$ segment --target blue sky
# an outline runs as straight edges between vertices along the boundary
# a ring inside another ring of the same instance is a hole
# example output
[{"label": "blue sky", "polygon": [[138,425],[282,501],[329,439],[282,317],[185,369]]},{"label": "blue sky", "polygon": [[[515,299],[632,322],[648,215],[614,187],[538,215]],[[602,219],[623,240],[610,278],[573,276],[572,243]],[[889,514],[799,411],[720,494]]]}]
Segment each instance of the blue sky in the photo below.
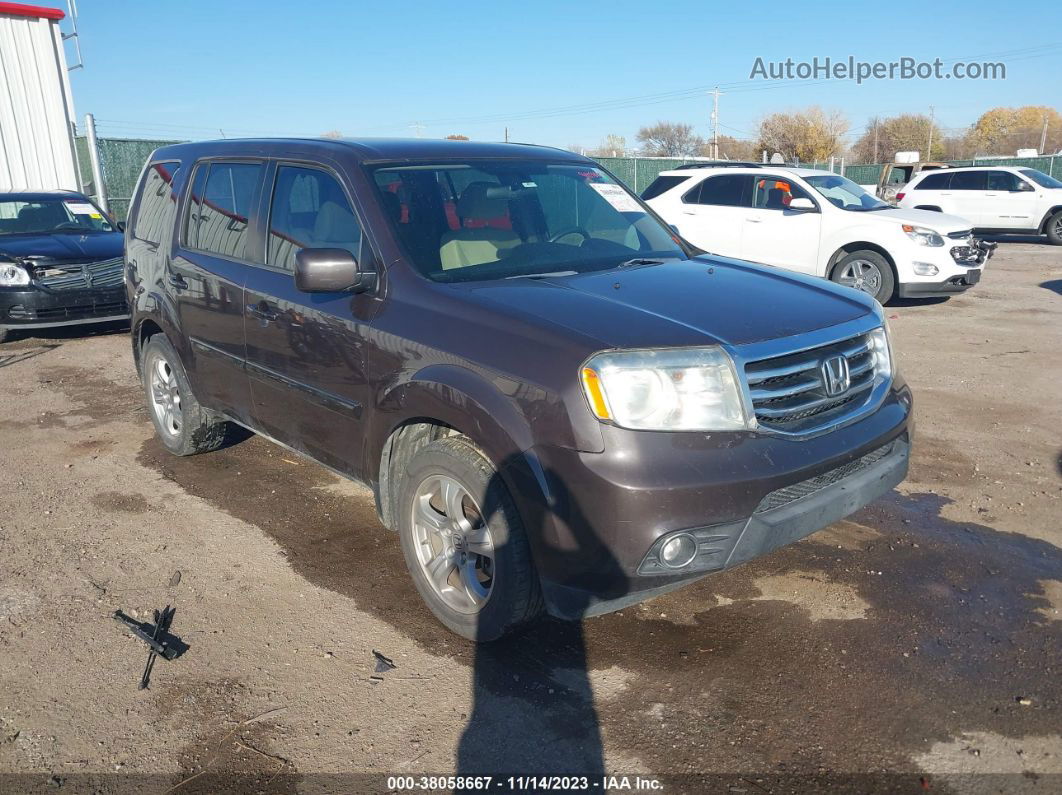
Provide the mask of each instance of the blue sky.
[{"label": "blue sky", "polygon": [[[981,0],[958,3],[723,3],[658,0],[654,3],[529,1],[459,2],[214,1],[81,0],[79,26],[85,68],[71,73],[76,113],[94,112],[102,135],[191,138],[286,134],[315,135],[336,129],[349,136],[411,136],[418,122],[427,138],[459,133],[483,140],[501,140],[508,125],[511,139],[560,146],[595,146],[607,133],[621,134],[632,146],[638,127],[660,120],[692,123],[700,135],[709,135],[710,87],[720,84],[720,133],[753,138],[758,120],[768,113],[815,104],[845,112],[856,137],[870,116],[934,110],[945,129],[967,126],[984,110],[999,105],[1045,104],[1062,107],[1062,44],[1056,0],[1035,0],[1007,7]],[[906,55],[920,60],[999,60],[1007,65],[1006,81],[968,80],[749,82],[756,56],[769,60],[849,57],[867,61],[890,61]],[[62,0],[39,0],[60,7]]]}]

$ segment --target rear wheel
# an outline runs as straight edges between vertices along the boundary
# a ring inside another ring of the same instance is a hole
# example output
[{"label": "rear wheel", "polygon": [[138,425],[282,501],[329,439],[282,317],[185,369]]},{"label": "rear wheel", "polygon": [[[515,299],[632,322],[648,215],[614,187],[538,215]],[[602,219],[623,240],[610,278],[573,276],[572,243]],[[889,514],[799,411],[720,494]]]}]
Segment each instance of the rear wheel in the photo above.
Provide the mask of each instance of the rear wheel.
[{"label": "rear wheel", "polygon": [[10,333],[8,328],[0,326],[0,343],[5,342],[8,338]]},{"label": "rear wheel", "polygon": [[1046,233],[1049,240],[1052,244],[1058,245],[1062,245],[1062,209],[1053,215],[1048,221],[1046,225]]},{"label": "rear wheel", "polygon": [[150,338],[143,348],[142,380],[156,432],[164,446],[173,454],[184,456],[215,450],[222,444],[230,424],[200,406],[192,391],[184,368],[176,351],[165,336],[157,334]]},{"label": "rear wheel", "polygon": [[846,255],[835,264],[830,277],[833,282],[853,288],[870,295],[883,304],[892,298],[895,288],[895,278],[892,267],[886,258],[873,250],[859,250]]},{"label": "rear wheel", "polygon": [[417,590],[436,617],[453,632],[479,642],[494,641],[529,624],[542,613],[541,592],[522,523],[507,489],[493,466],[465,437],[448,437],[431,442],[416,453],[401,474],[399,489],[398,528],[404,556]]}]

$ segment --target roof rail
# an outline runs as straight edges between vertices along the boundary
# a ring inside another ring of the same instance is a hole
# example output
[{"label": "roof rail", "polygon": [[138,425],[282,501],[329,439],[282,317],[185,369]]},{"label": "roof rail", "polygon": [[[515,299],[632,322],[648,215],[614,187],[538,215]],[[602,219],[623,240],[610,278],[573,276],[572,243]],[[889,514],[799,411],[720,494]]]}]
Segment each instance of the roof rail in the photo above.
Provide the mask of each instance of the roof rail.
[{"label": "roof rail", "polygon": [[705,168],[722,168],[731,167],[738,168],[761,167],[760,163],[748,161],[727,161],[701,161],[677,166],[674,170],[681,170]]}]

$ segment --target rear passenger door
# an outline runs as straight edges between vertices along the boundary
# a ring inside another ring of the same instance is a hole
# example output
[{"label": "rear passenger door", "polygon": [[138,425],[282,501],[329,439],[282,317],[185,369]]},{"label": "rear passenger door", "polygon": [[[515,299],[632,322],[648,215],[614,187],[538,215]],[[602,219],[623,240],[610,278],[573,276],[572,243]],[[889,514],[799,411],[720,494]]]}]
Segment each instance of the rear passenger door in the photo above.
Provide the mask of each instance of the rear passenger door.
[{"label": "rear passenger door", "polygon": [[982,169],[972,171],[956,171],[952,173],[948,190],[941,193],[946,206],[942,208],[944,212],[952,213],[969,220],[974,227],[993,226],[994,224],[990,219],[995,218],[987,207],[987,172]]},{"label": "rear passenger door", "polygon": [[730,257],[740,257],[742,226],[750,204],[753,178],[749,175],[725,173],[708,177],[683,194],[681,208],[677,216],[679,233],[696,246],[712,253]]},{"label": "rear passenger door", "polygon": [[245,355],[243,288],[250,264],[262,260],[261,244],[256,233],[254,214],[261,194],[265,166],[261,160],[204,160],[196,164],[185,202],[181,236],[166,276],[167,290],[176,303],[180,325],[191,346],[192,362],[185,362],[198,399],[206,406],[224,411],[242,422],[250,422],[250,392],[244,367]]},{"label": "rear passenger door", "polygon": [[296,288],[294,277],[295,253],[303,248],[341,248],[350,251],[364,266],[371,267],[374,259],[365,239],[347,188],[336,172],[313,164],[280,162],[270,169],[271,192],[264,198],[262,216],[268,219],[265,264],[252,269],[245,288],[247,362],[253,400],[255,425],[277,440],[341,472],[360,478],[367,396],[366,355],[363,332],[372,296],[342,291],[331,293],[303,293]]}]

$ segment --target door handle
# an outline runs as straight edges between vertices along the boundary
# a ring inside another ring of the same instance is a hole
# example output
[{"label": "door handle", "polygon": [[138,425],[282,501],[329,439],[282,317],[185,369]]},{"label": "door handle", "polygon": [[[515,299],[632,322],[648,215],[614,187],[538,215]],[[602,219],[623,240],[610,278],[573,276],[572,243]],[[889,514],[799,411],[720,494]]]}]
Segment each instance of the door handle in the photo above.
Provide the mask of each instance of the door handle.
[{"label": "door handle", "polygon": [[280,313],[274,307],[263,300],[255,304],[248,304],[246,310],[249,315],[258,319],[266,323],[277,319]]},{"label": "door handle", "polygon": [[188,288],[188,284],[182,275],[175,273],[170,273],[167,278],[168,283],[176,289],[181,290]]},{"label": "door handle", "polygon": [[686,215],[693,216],[697,214],[693,211],[683,210],[682,213]]},{"label": "door handle", "polygon": [[761,223],[763,219],[755,218],[747,218],[745,219],[747,222],[754,223]]}]

